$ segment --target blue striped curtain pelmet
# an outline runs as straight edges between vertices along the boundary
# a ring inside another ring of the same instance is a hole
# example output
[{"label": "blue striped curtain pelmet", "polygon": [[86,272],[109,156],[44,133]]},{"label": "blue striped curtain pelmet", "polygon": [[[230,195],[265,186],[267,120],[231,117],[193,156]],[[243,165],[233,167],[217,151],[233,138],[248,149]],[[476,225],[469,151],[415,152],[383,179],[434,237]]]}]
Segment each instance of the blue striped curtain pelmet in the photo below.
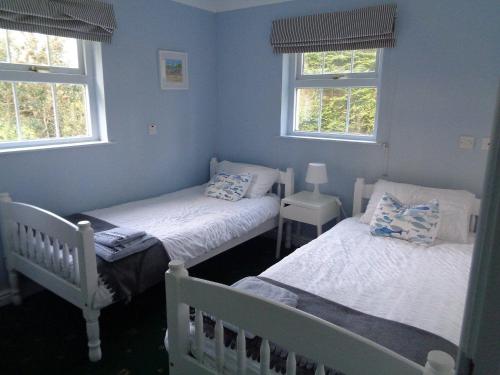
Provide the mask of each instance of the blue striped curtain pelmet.
[{"label": "blue striped curtain pelmet", "polygon": [[272,22],[271,44],[275,53],[296,53],[330,51],[381,48],[395,47],[395,37],[394,33],[397,5],[389,4],[382,5],[347,11],[312,15],[276,20]]}]

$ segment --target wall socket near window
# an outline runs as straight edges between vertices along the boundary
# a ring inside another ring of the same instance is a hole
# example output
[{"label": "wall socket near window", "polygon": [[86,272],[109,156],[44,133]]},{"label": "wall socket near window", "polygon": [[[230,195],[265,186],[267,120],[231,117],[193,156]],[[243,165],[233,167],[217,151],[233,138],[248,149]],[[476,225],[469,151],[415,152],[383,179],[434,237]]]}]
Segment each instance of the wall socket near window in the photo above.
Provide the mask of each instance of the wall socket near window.
[{"label": "wall socket near window", "polygon": [[474,144],[475,138],[471,136],[460,136],[459,139],[459,148],[461,149],[470,150],[474,148]]},{"label": "wall socket near window", "polygon": [[482,139],[481,146],[481,150],[485,150],[486,151],[490,149],[491,143],[491,138],[487,137],[483,138]]},{"label": "wall socket near window", "polygon": [[153,123],[152,123],[148,125],[148,134],[151,135],[157,135],[157,125]]}]

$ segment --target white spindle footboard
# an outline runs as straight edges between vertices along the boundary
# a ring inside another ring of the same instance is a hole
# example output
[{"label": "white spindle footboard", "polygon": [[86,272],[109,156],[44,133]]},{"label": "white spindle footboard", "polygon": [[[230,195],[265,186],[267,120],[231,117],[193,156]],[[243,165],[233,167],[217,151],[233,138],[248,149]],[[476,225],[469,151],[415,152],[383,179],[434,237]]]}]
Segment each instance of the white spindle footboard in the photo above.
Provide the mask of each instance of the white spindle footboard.
[{"label": "white spindle footboard", "polygon": [[98,361],[101,357],[98,319],[100,311],[92,306],[94,296],[98,286],[98,278],[94,245],[93,231],[89,222],[83,221],[75,225],[52,213],[30,205],[12,202],[8,194],[0,194],[0,216],[2,240],[11,289],[12,301],[17,305],[21,303],[21,298],[18,285],[18,271],[51,291],[82,309],[87,327],[89,354],[90,361]]},{"label": "white spindle footboard", "polygon": [[[256,297],[224,285],[190,277],[182,262],[172,261],[166,274],[167,311],[168,329],[168,346],[171,375],[191,374],[226,374],[230,372],[225,365],[225,356],[228,349],[224,347],[223,321],[238,327],[236,351],[237,365],[236,374],[275,374],[270,368],[270,341],[289,350],[286,365],[286,374],[296,374],[296,355],[301,355],[317,363],[315,375],[325,374],[325,367],[334,368],[348,375],[382,374],[387,375],[453,375],[454,359],[444,352],[430,352],[425,368],[369,340],[323,320],[293,308]],[[204,351],[203,314],[215,317],[215,365],[211,366],[205,359]],[[260,350],[260,366],[258,370],[246,365],[252,360],[247,358],[245,343],[245,330],[262,338]],[[190,306],[195,308],[195,350],[191,354],[189,311]]]}]

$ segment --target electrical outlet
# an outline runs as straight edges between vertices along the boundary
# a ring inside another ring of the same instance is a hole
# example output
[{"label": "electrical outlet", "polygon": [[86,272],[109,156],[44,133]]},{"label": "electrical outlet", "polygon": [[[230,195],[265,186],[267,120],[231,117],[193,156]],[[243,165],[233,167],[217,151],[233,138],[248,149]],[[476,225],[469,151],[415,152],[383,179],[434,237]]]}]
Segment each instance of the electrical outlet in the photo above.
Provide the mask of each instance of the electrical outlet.
[{"label": "electrical outlet", "polygon": [[157,125],[153,123],[152,123],[148,125],[148,131],[149,135],[156,135],[157,133]]},{"label": "electrical outlet", "polygon": [[491,145],[491,139],[488,137],[484,137],[486,138],[482,138],[481,149],[482,150],[489,150]]},{"label": "electrical outlet", "polygon": [[460,136],[459,141],[459,148],[461,149],[470,150],[474,148],[474,141],[475,141],[474,137],[470,136]]}]

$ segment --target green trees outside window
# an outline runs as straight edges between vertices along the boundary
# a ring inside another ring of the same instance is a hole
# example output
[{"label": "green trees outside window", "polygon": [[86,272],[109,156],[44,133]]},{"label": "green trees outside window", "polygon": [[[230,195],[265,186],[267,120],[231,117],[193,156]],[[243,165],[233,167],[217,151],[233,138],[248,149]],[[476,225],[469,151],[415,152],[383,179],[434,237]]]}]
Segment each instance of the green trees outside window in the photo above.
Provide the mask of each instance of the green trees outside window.
[{"label": "green trees outside window", "polygon": [[[346,134],[365,136],[374,134],[376,108],[377,100],[377,89],[373,84],[373,78],[377,70],[377,49],[369,50],[341,51],[304,53],[301,60],[300,73],[301,86],[307,86],[309,81],[311,87],[295,87],[295,132]],[[318,87],[314,80],[338,78],[336,87]],[[350,79],[358,79],[362,77],[372,79],[365,85],[349,86]]]},{"label": "green trees outside window", "polygon": [[[86,85],[82,84],[50,82],[39,82],[2,80],[0,75],[0,142],[22,141],[46,139],[88,136],[89,132],[87,121]],[[31,65],[64,68],[79,68],[79,61],[77,41],[74,39],[0,29],[0,69],[3,69],[2,63],[15,71],[17,66]],[[51,74],[42,72],[40,74]]]}]

